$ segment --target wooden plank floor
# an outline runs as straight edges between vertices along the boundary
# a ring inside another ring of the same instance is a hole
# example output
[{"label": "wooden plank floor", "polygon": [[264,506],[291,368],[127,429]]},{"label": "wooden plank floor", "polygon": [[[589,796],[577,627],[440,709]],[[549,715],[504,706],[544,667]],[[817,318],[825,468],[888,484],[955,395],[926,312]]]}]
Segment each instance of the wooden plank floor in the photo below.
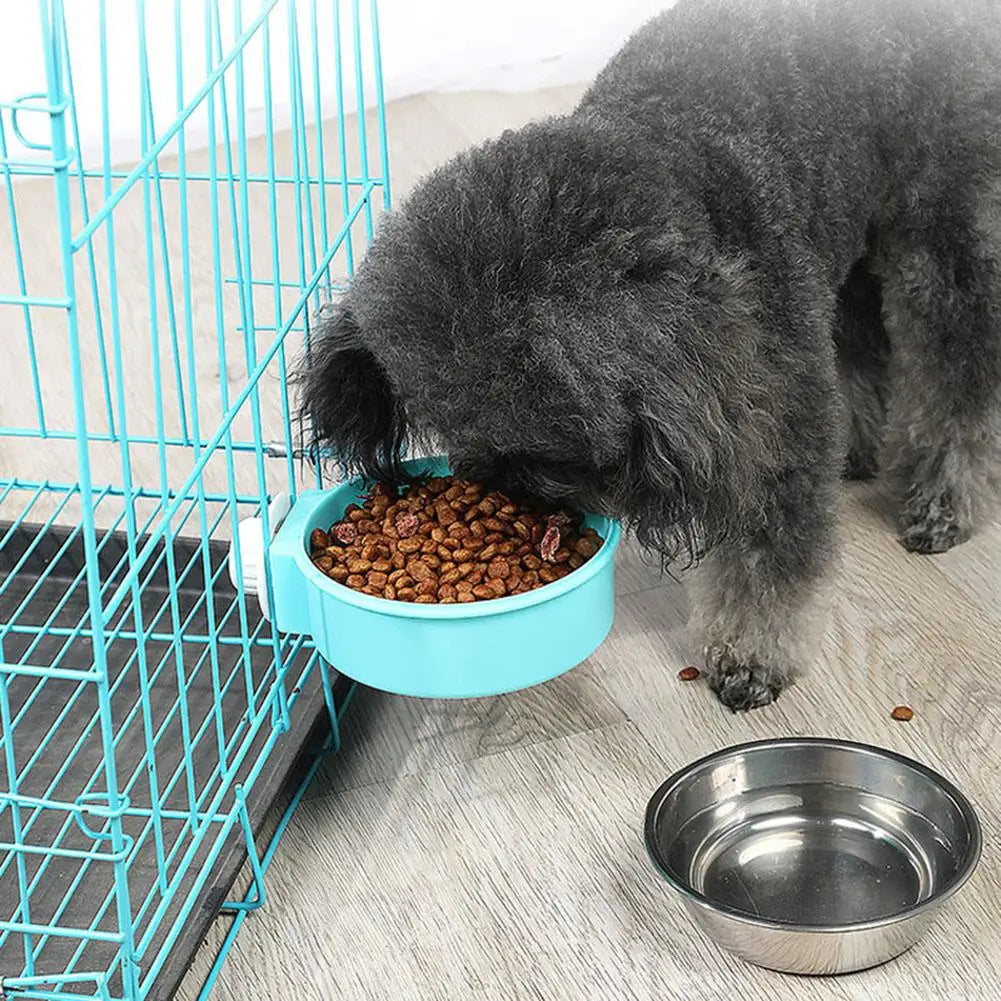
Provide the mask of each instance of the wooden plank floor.
[{"label": "wooden plank floor", "polygon": [[[504,697],[464,703],[420,702],[365,692],[349,718],[345,751],[319,775],[283,843],[269,878],[270,903],[246,924],[216,987],[219,1001],[266,996],[321,1001],[529,1001],[723,1001],[912,1001],[992,1001],[1001,995],[1001,938],[996,931],[1001,893],[1001,784],[997,779],[1001,722],[1001,525],[995,523],[954,553],[931,559],[907,555],[894,540],[879,486],[844,489],[844,552],[825,641],[812,672],[773,707],[737,718],[722,710],[701,685],[681,686],[675,672],[696,655],[685,625],[685,584],[661,578],[627,545],[620,562],[618,613],[612,636],[588,663],[545,687]],[[899,961],[866,973],[836,979],[803,980],[757,971],[723,955],[693,930],[648,865],[639,831],[647,797],[670,771],[705,752],[747,739],[805,733],[872,741],[917,757],[955,779],[976,800],[985,826],[985,860],[973,881],[925,942]],[[478,138],[573,104],[576,88],[538,94],[425,96],[389,109],[397,196],[425,169]],[[215,941],[208,942],[180,996],[192,998]],[[902,701],[917,711],[911,724],[892,723],[888,711]]]}]

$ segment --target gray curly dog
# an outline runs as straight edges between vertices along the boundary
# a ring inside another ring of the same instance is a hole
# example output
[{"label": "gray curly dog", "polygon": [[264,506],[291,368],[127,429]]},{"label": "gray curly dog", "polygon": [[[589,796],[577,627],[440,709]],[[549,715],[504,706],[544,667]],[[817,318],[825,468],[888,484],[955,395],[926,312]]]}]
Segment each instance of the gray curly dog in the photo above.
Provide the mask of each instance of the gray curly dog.
[{"label": "gray curly dog", "polygon": [[387,216],[350,289],[321,323],[300,378],[308,434],[348,469],[379,479],[401,481],[400,457],[414,447],[444,448],[458,472],[518,494],[620,517],[652,553],[699,564],[694,606],[710,684],[726,707],[740,711],[770,703],[813,655],[836,538],[839,479],[886,475],[897,491],[901,543],[915,553],[939,553],[967,539],[997,487],[1001,436],[1001,4],[993,0],[683,0],[639,30],[609,63],[573,113],[524,127],[463,153],[428,176],[399,210]]}]

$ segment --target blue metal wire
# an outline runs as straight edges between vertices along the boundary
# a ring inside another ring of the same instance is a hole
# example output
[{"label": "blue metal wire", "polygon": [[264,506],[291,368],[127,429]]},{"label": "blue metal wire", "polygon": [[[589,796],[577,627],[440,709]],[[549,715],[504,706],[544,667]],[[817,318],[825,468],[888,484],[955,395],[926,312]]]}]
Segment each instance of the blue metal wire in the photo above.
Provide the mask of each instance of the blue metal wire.
[{"label": "blue metal wire", "polygon": [[[351,197],[347,181],[348,173],[347,150],[347,135],[345,124],[344,80],[342,53],[343,43],[341,28],[341,7],[340,0],[334,0],[333,13],[334,36],[333,41],[336,81],[336,117],[338,128],[338,144],[340,164],[342,207],[345,217],[349,213],[351,205]],[[344,242],[346,261],[349,274],[354,272],[354,254],[352,233],[349,227]]]},{"label": "blue metal wire", "polygon": [[[86,581],[90,620],[94,635],[92,646],[104,754],[103,767],[110,807],[114,809],[119,805],[116,763],[111,740],[113,724],[108,683],[106,641],[100,630],[103,621],[96,547],[96,527],[91,489],[90,456],[87,441],[86,389],[83,372],[79,318],[76,307],[76,291],[69,178],[64,169],[57,168],[54,177],[64,293],[72,304],[67,313],[74,420],[77,436],[76,459],[80,486],[82,535],[87,568]],[[60,32],[64,30],[65,20],[61,0],[39,1],[48,92],[51,103],[57,107],[65,102],[63,59],[64,44]],[[136,988],[128,881],[124,867],[115,866],[114,881],[118,926],[122,933],[122,966],[126,992]],[[51,115],[52,153],[57,163],[68,158],[65,111]],[[125,848],[120,819],[111,819],[112,850],[117,856]]]},{"label": "blue metal wire", "polygon": [[[338,711],[334,709],[332,696],[329,704],[331,715],[331,737],[328,746],[317,754],[281,817],[257,869],[262,881],[275,857],[280,842],[300,803],[328,754],[337,752],[340,748],[340,719],[347,710],[357,687],[352,686]],[[253,908],[247,907],[236,907],[235,917],[199,992],[198,1001],[207,1001],[243,922]],[[321,665],[325,689],[329,680],[329,672]]]},{"label": "blue metal wire", "polygon": [[[67,33],[64,0],[37,0],[46,92],[0,102],[0,209],[9,219],[10,287],[0,288],[0,306],[17,316],[27,409],[5,416],[0,443],[45,472],[26,477],[0,471],[0,990],[25,999],[143,1001],[210,883],[217,860],[235,841],[247,847],[255,877],[250,895],[233,903],[234,922],[206,991],[246,914],[265,902],[263,880],[290,812],[259,859],[249,818],[258,787],[308,685],[328,705],[332,752],[340,741],[331,675],[307,639],[282,637],[258,612],[256,597],[230,585],[225,546],[241,568],[240,521],[257,516],[270,532],[270,500],[319,477],[299,462],[287,382],[289,358],[308,348],[312,314],[327,297],[343,291],[374,225],[376,191],[385,209],[390,199],[376,4],[334,2],[332,62],[328,0],[228,0],[224,19],[220,0],[172,0],[172,39],[153,36],[145,0],[132,0],[135,16],[127,48],[118,29],[123,5],[98,0],[96,77],[79,71],[89,41]],[[138,71],[135,164],[115,165],[114,67],[128,60]],[[49,187],[51,216],[43,234],[22,203],[22,182],[34,178]],[[154,53],[169,43],[167,94],[153,74]],[[41,276],[31,240],[53,246],[53,265]],[[32,116],[48,122],[48,139],[29,138],[21,126]],[[84,102],[100,108],[98,134],[84,135]],[[211,231],[207,247],[194,249],[193,226],[207,218]],[[350,120],[343,95],[351,76],[356,100]],[[259,135],[250,131],[259,95],[264,103]],[[206,353],[220,379],[206,385]],[[205,303],[196,301],[196,281],[209,289]],[[97,149],[96,162],[83,163],[84,147]]]},{"label": "blue metal wire", "polygon": [[3,173],[5,191],[19,293],[15,296],[0,296],[0,304],[21,306],[29,359],[29,366],[38,421],[38,431],[44,435],[46,428],[44,408],[41,392],[41,384],[31,307],[48,304],[43,300],[28,295],[22,246],[10,169],[7,163],[7,146],[2,118],[0,118],[0,169]]},{"label": "blue metal wire", "polygon": [[[93,242],[88,242],[86,249],[88,275],[94,311],[95,330],[102,378],[101,380],[107,418],[109,436],[114,437],[116,434],[110,385],[109,366],[106,346],[105,327],[98,276],[96,251]],[[89,221],[89,206],[86,182],[82,172],[78,172],[77,177],[82,217],[85,224]],[[66,80],[69,91],[73,92],[73,81],[71,69],[71,57],[68,41],[64,34],[64,55],[66,70]],[[71,120],[75,148],[79,150],[82,145],[78,123],[75,114]],[[105,47],[106,31],[101,31],[101,44]],[[104,5],[102,0],[100,16],[104,24]],[[102,60],[102,68],[106,68],[106,60]],[[108,104],[106,100],[103,106],[107,109]]]}]

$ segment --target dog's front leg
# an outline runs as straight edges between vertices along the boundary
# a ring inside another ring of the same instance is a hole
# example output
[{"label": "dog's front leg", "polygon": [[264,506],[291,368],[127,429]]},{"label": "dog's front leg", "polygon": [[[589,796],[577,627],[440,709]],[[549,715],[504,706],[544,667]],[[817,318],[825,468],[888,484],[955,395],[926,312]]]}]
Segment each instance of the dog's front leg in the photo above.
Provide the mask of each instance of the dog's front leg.
[{"label": "dog's front leg", "polygon": [[759,523],[741,537],[732,538],[715,548],[697,574],[692,623],[704,647],[708,681],[722,703],[735,712],[770,704],[812,657],[826,617],[822,605],[824,575],[834,553],[838,467],[834,459],[811,469],[789,473],[773,482]]}]

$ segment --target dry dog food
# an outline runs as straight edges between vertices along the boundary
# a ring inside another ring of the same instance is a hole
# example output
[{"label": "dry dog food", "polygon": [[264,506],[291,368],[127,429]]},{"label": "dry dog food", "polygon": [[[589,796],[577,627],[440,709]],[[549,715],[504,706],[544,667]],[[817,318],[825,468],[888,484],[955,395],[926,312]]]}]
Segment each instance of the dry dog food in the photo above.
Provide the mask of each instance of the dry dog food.
[{"label": "dry dog food", "polygon": [[678,672],[679,679],[684,682],[691,682],[696,680],[700,677],[700,673],[699,669],[693,666],[689,666],[684,668]]},{"label": "dry dog food", "polygon": [[894,720],[907,722],[913,719],[914,710],[907,706],[901,705],[894,708],[891,713],[891,716]]},{"label": "dry dog food", "polygon": [[438,477],[398,494],[377,485],[361,504],[348,506],[344,518],[328,530],[314,529],[310,539],[310,554],[314,565],[330,578],[357,591],[386,599],[426,604],[466,603],[525,593],[567,576],[596,554],[604,541],[592,528],[583,526],[580,519],[562,511],[551,513],[517,505],[501,493],[489,491],[481,484],[453,477]]}]

